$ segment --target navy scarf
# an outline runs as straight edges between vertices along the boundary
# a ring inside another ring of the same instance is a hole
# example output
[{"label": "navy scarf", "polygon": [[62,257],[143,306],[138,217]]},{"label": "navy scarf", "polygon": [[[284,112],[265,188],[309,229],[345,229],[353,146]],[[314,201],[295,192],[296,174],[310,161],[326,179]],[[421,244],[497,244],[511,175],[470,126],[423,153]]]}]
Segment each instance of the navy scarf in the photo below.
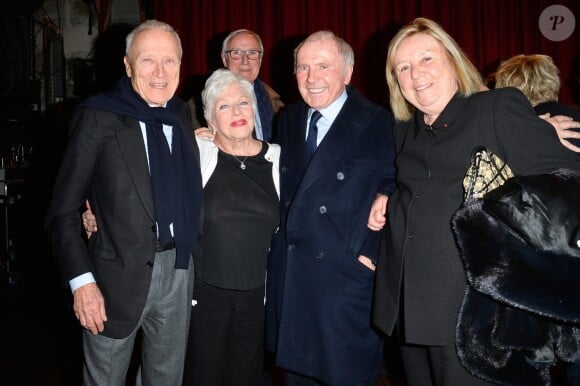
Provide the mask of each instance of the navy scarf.
[{"label": "navy scarf", "polygon": [[270,142],[272,135],[272,122],[274,113],[271,100],[262,83],[258,78],[254,82],[254,91],[256,96],[258,111],[262,127],[263,141]]},{"label": "navy scarf", "polygon": [[[178,112],[183,103],[176,96],[169,100],[165,108],[151,107],[135,92],[128,77],[124,77],[117,83],[114,92],[107,92],[88,98],[82,105],[130,117],[145,123],[146,127],[149,164],[155,209],[155,214],[160,244],[164,245],[174,241],[176,246],[176,268],[187,269],[192,251],[197,241],[202,195],[201,174],[191,141],[184,133]],[[163,123],[172,127],[172,151],[163,132]],[[173,223],[173,238],[168,226]]]}]

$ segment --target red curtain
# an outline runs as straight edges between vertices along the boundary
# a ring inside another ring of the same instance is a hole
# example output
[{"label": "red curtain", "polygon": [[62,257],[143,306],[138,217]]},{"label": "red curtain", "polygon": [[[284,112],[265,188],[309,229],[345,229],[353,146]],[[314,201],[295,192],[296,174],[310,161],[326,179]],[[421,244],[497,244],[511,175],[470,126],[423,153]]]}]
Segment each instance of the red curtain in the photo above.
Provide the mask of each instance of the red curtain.
[{"label": "red curtain", "polygon": [[[387,104],[388,98],[384,73],[386,50],[390,39],[402,25],[416,17],[423,16],[436,20],[454,37],[485,77],[492,73],[500,62],[516,54],[542,53],[553,57],[561,72],[562,84],[560,102],[580,105],[580,0],[411,0],[403,1],[381,0],[178,0],[171,1],[153,0],[155,17],[174,26],[181,36],[184,49],[182,73],[185,87],[193,87],[198,93],[203,86],[202,81],[210,72],[222,65],[219,56],[222,40],[228,32],[238,28],[246,28],[256,31],[263,39],[265,51],[260,78],[274,87],[288,104],[299,98],[293,75],[293,50],[298,42],[310,33],[322,29],[332,30],[351,44],[355,52],[355,68],[352,83],[370,99],[381,104]],[[575,17],[576,28],[568,39],[558,42],[549,40],[541,34],[538,22],[541,12],[547,7],[558,3],[568,8]]]}]

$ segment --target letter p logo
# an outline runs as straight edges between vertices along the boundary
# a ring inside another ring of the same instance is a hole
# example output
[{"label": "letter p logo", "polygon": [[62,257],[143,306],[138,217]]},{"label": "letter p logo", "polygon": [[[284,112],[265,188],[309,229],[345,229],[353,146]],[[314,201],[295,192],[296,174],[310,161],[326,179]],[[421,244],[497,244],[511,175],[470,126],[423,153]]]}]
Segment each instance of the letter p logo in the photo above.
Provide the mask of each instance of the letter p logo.
[{"label": "letter p logo", "polygon": [[567,7],[560,5],[553,5],[546,8],[541,14],[538,21],[539,28],[543,36],[547,39],[553,41],[562,41],[571,36],[575,28],[575,18],[573,13]]}]

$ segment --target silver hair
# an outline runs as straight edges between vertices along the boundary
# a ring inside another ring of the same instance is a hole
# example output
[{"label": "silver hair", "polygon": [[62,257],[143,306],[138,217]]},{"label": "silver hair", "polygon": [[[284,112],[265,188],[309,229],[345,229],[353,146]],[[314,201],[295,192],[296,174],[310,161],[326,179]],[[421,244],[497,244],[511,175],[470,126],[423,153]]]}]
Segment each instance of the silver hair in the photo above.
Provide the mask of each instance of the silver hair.
[{"label": "silver hair", "polygon": [[237,35],[242,33],[246,33],[254,37],[257,41],[259,46],[259,50],[264,53],[264,50],[262,40],[260,36],[256,33],[247,29],[240,29],[233,31],[227,35],[222,44],[222,49],[221,53],[223,54],[224,53],[228,50],[230,41]]},{"label": "silver hair", "polygon": [[178,49],[179,59],[183,58],[182,57],[183,51],[180,37],[173,27],[166,23],[156,20],[152,19],[144,22],[139,25],[135,28],[127,35],[126,40],[126,46],[125,55],[130,59],[130,50],[136,35],[145,30],[154,29],[158,29],[166,31],[173,34],[178,44]]},{"label": "silver hair", "polygon": [[250,104],[255,115],[257,104],[252,84],[251,84],[246,80],[237,76],[227,69],[216,69],[207,80],[201,95],[203,104],[204,116],[207,122],[209,123],[214,112],[215,103],[221,96],[226,88],[233,85],[239,85],[250,101]]},{"label": "silver hair", "polygon": [[294,51],[294,72],[296,72],[297,62],[297,56],[299,51],[305,43],[316,41],[329,40],[333,40],[335,43],[339,52],[342,56],[345,64],[343,71],[346,72],[346,69],[350,67],[354,67],[354,52],[352,48],[346,41],[339,37],[331,31],[327,30],[322,30],[313,33],[310,35],[297,46]]}]

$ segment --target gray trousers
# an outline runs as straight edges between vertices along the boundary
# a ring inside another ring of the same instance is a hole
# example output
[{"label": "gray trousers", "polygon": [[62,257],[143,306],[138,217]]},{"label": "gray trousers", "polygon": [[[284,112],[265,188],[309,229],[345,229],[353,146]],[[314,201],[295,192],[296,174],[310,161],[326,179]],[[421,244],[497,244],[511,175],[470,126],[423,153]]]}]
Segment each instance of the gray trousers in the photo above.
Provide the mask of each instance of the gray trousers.
[{"label": "gray trousers", "polygon": [[144,386],[180,386],[182,381],[193,288],[193,262],[190,260],[189,270],[175,269],[175,249],[156,253],[154,263],[150,288],[142,315],[135,329],[127,338],[115,339],[99,335],[94,335],[88,330],[83,331],[83,348],[85,363],[83,370],[83,386],[124,386],[138,330],[142,329],[143,336],[140,368],[136,384]]}]

